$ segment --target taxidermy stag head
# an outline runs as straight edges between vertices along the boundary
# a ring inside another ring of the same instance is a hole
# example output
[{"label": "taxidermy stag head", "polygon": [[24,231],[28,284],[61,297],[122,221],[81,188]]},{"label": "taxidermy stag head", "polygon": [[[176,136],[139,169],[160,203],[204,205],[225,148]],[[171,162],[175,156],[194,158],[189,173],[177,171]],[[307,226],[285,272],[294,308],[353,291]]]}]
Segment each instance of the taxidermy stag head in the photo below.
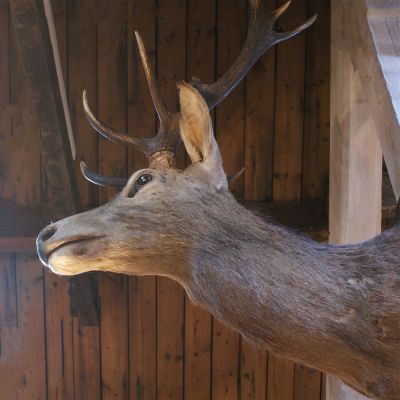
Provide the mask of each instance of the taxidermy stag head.
[{"label": "taxidermy stag head", "polygon": [[[133,173],[129,179],[101,177],[82,163],[82,171],[87,179],[97,184],[122,188],[117,197],[99,208],[58,221],[43,229],[37,240],[37,250],[42,263],[59,275],[72,275],[94,270],[140,275],[160,275],[169,277],[181,283],[192,300],[260,346],[286,358],[336,375],[360,392],[376,398],[400,398],[400,268],[398,255],[400,233],[398,225],[369,241],[354,245],[339,246],[317,243],[285,228],[262,220],[238,204],[229,191],[218,146],[214,137],[209,111],[219,103],[240,82],[260,56],[270,47],[301,32],[314,22],[314,16],[291,32],[279,33],[273,30],[274,21],[288,8],[289,3],[269,14],[257,0],[252,0],[248,36],[238,59],[222,77],[212,84],[206,84],[194,78],[190,83],[179,82],[180,111],[172,114],[166,108],[151,70],[142,40],[136,35],[147,81],[160,122],[158,134],[153,139],[138,139],[117,132],[98,121],[90,110],[85,93],[83,99],[86,116],[93,127],[102,135],[115,142],[136,147],[147,155],[150,167]],[[174,167],[174,158],[181,138],[193,164],[180,171]]]}]

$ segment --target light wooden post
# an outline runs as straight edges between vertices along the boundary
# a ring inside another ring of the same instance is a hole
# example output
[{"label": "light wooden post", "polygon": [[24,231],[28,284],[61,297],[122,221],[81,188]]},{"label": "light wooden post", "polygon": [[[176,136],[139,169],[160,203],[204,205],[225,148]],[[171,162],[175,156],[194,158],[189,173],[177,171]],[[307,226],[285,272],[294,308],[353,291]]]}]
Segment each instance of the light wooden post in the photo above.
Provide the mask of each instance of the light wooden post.
[{"label": "light wooden post", "polygon": [[[341,17],[346,5],[342,0],[337,0],[332,8],[331,88],[330,190],[329,224],[330,228],[330,242],[335,243],[353,243],[368,239],[379,233],[381,228],[381,196],[382,174],[382,155],[380,145],[364,94],[358,72],[354,68],[352,62],[352,54],[343,46],[343,36],[347,33]],[[367,399],[342,383],[339,379],[328,375],[326,389],[326,400],[356,400]]]}]

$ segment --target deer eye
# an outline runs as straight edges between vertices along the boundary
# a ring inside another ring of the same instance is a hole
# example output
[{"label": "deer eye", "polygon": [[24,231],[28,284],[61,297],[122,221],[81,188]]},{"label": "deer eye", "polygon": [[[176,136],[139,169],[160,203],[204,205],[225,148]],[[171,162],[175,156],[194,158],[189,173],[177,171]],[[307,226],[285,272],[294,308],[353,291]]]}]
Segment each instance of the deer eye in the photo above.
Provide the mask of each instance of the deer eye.
[{"label": "deer eye", "polygon": [[128,197],[131,198],[136,194],[139,189],[151,181],[152,181],[153,177],[151,174],[147,173],[140,175],[136,180],[134,184],[128,194]]}]

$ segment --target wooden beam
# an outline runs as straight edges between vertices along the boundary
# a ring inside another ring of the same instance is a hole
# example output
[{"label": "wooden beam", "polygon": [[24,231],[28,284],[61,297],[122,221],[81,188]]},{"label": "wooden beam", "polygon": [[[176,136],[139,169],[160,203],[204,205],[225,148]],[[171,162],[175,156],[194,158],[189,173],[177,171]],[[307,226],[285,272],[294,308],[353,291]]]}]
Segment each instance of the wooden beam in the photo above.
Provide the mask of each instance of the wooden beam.
[{"label": "wooden beam", "polygon": [[17,205],[13,202],[0,199],[0,237],[32,237],[36,236],[40,229],[44,227],[49,222],[49,219],[45,217],[43,211],[37,208],[24,207]]},{"label": "wooden beam", "polygon": [[339,5],[332,3],[332,11],[343,6],[344,2],[346,7],[342,11],[341,18],[332,29],[341,29],[341,46],[346,48],[351,55],[351,61],[355,69],[359,71],[362,85],[372,117],[376,126],[385,160],[396,198],[400,196],[400,65],[399,56],[400,52],[400,5],[399,1],[383,0],[357,0],[349,1],[339,0]]},{"label": "wooden beam", "polygon": [[46,173],[49,196],[48,201],[51,207],[52,218],[59,218],[76,212],[79,207],[79,200],[68,139],[68,132],[59,85],[49,31],[42,0],[10,0],[10,9],[21,54],[24,70],[32,89],[32,102],[41,127],[41,135],[42,157]]},{"label": "wooden beam", "polygon": [[67,95],[64,82],[61,63],[54,21],[51,3],[50,0],[43,0],[45,14],[47,21],[49,31],[49,35],[51,43],[57,76],[65,119],[72,157],[74,160],[76,156],[76,149],[75,142],[73,134],[70,114],[68,104]]},{"label": "wooden beam", "polygon": [[[355,68],[352,59],[356,50],[348,47],[348,37],[353,31],[353,17],[349,9],[349,4],[361,3],[363,1],[351,2],[339,0],[332,3],[331,58],[331,125],[330,148],[330,197],[329,217],[330,243],[353,243],[371,238],[381,231],[382,154],[380,148],[378,138],[361,82],[359,72]],[[364,399],[366,398],[345,385],[338,379],[328,374],[327,379],[326,400],[347,400]],[[368,57],[363,63],[368,63],[372,61]],[[363,42],[369,41],[364,37]]]}]

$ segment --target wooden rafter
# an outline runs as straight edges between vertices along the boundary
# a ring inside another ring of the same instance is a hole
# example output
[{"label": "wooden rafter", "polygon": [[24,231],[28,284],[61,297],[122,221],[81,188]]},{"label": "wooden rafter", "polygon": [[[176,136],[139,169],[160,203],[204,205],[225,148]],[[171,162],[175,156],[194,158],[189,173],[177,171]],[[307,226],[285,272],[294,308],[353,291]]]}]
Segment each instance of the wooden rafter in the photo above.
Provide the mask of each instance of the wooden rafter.
[{"label": "wooden rafter", "polygon": [[400,5],[398,1],[384,0],[354,0],[346,1],[341,13],[340,24],[342,29],[341,42],[351,55],[351,60],[355,70],[359,71],[359,75],[372,118],[374,121],[396,198],[400,196],[400,59]]},{"label": "wooden rafter", "polygon": [[32,101],[41,129],[41,139],[42,159],[46,173],[49,203],[52,218],[60,218],[76,212],[79,208],[79,199],[68,138],[68,131],[56,69],[56,65],[47,20],[45,15],[44,4],[42,0],[10,0],[10,9],[21,54],[24,70],[32,89]]}]

